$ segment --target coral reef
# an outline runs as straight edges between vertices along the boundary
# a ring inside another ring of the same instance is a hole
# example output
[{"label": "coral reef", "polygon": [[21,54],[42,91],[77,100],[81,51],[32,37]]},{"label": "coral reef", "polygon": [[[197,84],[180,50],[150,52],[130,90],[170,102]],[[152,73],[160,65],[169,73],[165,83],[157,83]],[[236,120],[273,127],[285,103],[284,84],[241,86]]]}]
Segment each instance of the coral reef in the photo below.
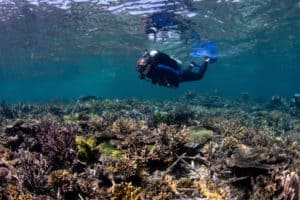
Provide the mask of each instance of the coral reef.
[{"label": "coral reef", "polygon": [[35,105],[22,103],[16,104],[0,103],[0,199],[8,200],[13,199],[118,199],[253,199],[299,200],[300,144],[300,105],[299,94],[295,94],[289,102],[285,97],[275,96],[268,100],[252,99],[247,92],[234,99],[227,99],[218,93],[203,95],[190,91],[176,101],[146,101],[134,99],[102,99],[90,95],[71,102],[55,102]]},{"label": "coral reef", "polygon": [[46,155],[48,159],[50,166],[54,169],[61,169],[68,165],[72,163],[76,155],[76,149],[75,136],[79,134],[78,128],[67,124],[61,126],[57,121],[42,120],[38,125],[34,127],[34,131],[35,137],[38,142],[38,146],[40,146],[42,153]]},{"label": "coral reef", "polygon": [[96,139],[94,138],[90,138],[86,139],[82,136],[76,136],[76,139],[75,139],[77,146],[79,155],[78,156],[79,159],[85,162],[89,165],[95,164],[97,161],[99,154],[98,150],[96,147]]}]

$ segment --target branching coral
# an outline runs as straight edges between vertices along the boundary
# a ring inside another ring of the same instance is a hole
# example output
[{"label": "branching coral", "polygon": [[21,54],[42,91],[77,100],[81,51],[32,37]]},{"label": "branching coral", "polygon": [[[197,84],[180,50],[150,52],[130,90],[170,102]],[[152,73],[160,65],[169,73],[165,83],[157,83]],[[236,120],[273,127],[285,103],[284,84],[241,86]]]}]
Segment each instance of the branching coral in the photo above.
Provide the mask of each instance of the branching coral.
[{"label": "branching coral", "polygon": [[174,199],[175,195],[173,192],[171,186],[170,188],[170,183],[166,182],[167,181],[163,178],[159,178],[159,179],[149,182],[145,190],[145,199],[166,200],[170,199]]},{"label": "branching coral", "polygon": [[127,158],[124,158],[115,163],[117,164],[115,166],[115,171],[116,177],[121,179],[122,180],[126,180],[130,178],[131,178],[135,177],[133,178],[137,179],[138,173],[137,164],[133,161]]},{"label": "branching coral", "polygon": [[65,115],[63,116],[64,122],[68,124],[79,124],[79,113],[73,113],[75,114]]},{"label": "branching coral", "polygon": [[139,160],[138,163],[143,163],[144,166],[147,165],[147,167],[150,171],[158,169],[164,169],[168,167],[168,165],[172,163],[176,157],[176,153],[181,154],[184,149],[183,144],[184,146],[187,131],[185,127],[169,126],[165,124],[161,124],[161,125],[151,133],[155,142],[145,145],[139,149],[140,154],[139,155],[135,153],[133,154],[136,158],[135,159]]},{"label": "branching coral", "polygon": [[134,187],[131,182],[123,182],[119,184],[117,184],[115,185],[112,190],[112,194],[111,199],[114,200],[138,200],[142,199],[141,196],[141,188],[139,187]]},{"label": "branching coral", "polygon": [[20,191],[19,190],[17,186],[16,185],[8,184],[6,192],[7,194],[5,199],[4,195],[3,198],[0,198],[4,200],[4,199],[13,200],[32,200],[34,199],[32,195],[33,194],[28,193],[24,193]]},{"label": "branching coral", "polygon": [[22,191],[26,192],[27,190],[31,192],[33,192],[37,194],[44,194],[48,192],[49,190],[46,185],[47,181],[47,175],[49,168],[47,161],[44,158],[41,154],[36,157],[36,155],[29,152],[28,151],[20,150],[18,154],[19,154],[20,160],[20,171],[18,172],[18,176],[21,183],[22,188],[23,187]]},{"label": "branching coral", "polygon": [[36,137],[42,149],[42,153],[46,155],[50,164],[53,169],[60,169],[71,165],[76,155],[75,150],[76,149],[75,136],[79,133],[78,128],[70,125],[65,125],[63,126],[54,121],[43,120],[36,128],[35,126]]},{"label": "branching coral", "polygon": [[53,188],[58,199],[65,199],[67,194],[75,191],[76,183],[75,179],[74,179],[72,174],[66,170],[58,170],[56,171],[52,171],[48,177],[48,184],[50,188]]},{"label": "branching coral", "polygon": [[12,151],[7,148],[5,148],[1,143],[0,145],[0,162],[2,162],[6,163],[7,161],[12,159],[14,154],[13,153]]},{"label": "branching coral", "polygon": [[217,199],[215,200],[224,199],[230,199],[226,196],[228,195],[225,189],[223,189],[217,186],[211,181],[207,179],[202,179],[204,180],[199,180],[196,184],[198,187],[200,191],[203,196],[209,199]]},{"label": "branching coral", "polygon": [[273,199],[279,200],[283,199],[294,200],[298,200],[300,197],[300,180],[298,174],[295,172],[291,172],[287,171],[283,173],[285,174],[275,176],[275,179],[278,184],[277,186],[279,193],[280,194]]},{"label": "branching coral", "polygon": [[90,120],[88,126],[90,130],[95,131],[103,131],[107,128],[108,124],[106,120],[103,119],[103,117],[100,117],[96,115],[93,115]]},{"label": "branching coral", "polygon": [[153,199],[185,199],[191,199],[195,197],[193,194],[197,194],[197,186],[195,185],[194,184],[192,179],[186,178],[176,179],[175,177],[168,175],[164,175],[164,176],[151,180],[147,185],[144,191],[143,198],[144,196],[147,200],[150,196],[152,200]]},{"label": "branching coral", "polygon": [[174,126],[169,126],[165,124],[160,124],[160,126],[156,129],[155,130],[154,134],[158,136],[160,142],[165,145],[172,147],[178,146],[179,145],[185,143],[186,135],[188,132],[185,126],[180,127]]},{"label": "branching coral", "polygon": [[300,196],[299,195],[299,191],[300,187],[299,178],[298,174],[295,172],[291,172],[288,170],[279,174],[275,174],[272,176],[259,176],[254,180],[253,181],[253,187],[252,191],[249,195],[249,199],[264,199],[285,200],[298,200]]},{"label": "branching coral", "polygon": [[[269,112],[263,105],[251,105],[251,99],[247,99],[247,107],[236,101],[227,101],[220,97],[189,94],[189,105],[184,98],[176,102],[164,101],[163,102],[130,100],[101,100],[96,98],[77,101],[74,108],[74,103],[65,105],[53,103],[21,108],[17,106],[5,105],[19,120],[9,119],[0,113],[0,136],[3,146],[0,145],[0,199],[155,199],[253,199],[296,200],[299,195],[299,177],[300,149],[297,139],[299,119],[288,110],[277,107],[278,111]],[[79,114],[73,118],[63,118],[63,116],[74,112]],[[273,137],[284,131],[287,136],[280,139]],[[287,109],[296,109],[294,105]],[[290,137],[293,132],[296,137]]]},{"label": "branching coral", "polygon": [[194,113],[189,107],[185,106],[180,106],[175,108],[175,110],[171,112],[158,112],[152,115],[151,119],[150,117],[151,124],[155,127],[157,127],[159,124],[164,123],[170,125],[176,125],[174,124],[180,125],[187,124],[189,123],[192,118],[193,120]]},{"label": "branching coral", "polygon": [[103,101],[102,100],[103,107],[104,105],[105,110],[114,111],[116,112],[117,111],[121,109],[121,102],[120,102],[117,100],[111,100],[107,99]]},{"label": "branching coral", "polygon": [[119,119],[115,121],[112,126],[112,130],[114,133],[121,134],[119,133],[124,134],[130,134],[130,133],[138,128],[138,124],[135,120],[131,119]]}]

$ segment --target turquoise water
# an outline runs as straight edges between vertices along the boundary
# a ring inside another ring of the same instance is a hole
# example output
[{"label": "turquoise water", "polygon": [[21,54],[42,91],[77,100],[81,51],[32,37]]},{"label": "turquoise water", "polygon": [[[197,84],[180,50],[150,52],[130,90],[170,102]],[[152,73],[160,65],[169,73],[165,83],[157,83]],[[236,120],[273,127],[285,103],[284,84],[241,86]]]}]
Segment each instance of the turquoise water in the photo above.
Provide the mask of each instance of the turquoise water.
[{"label": "turquoise water", "polygon": [[[0,0],[0,99],[13,102],[24,101],[48,101],[54,99],[69,99],[87,95],[92,95],[111,98],[175,98],[190,90],[202,93],[218,92],[225,95],[234,96],[247,91],[251,96],[271,96],[276,95],[289,96],[300,92],[299,76],[300,72],[298,57],[300,53],[300,1],[256,1],[252,0],[218,1],[207,0],[201,1],[104,1],[96,0],[92,1],[78,0],[69,1],[31,0],[16,1]],[[141,55],[144,49],[158,49],[180,59],[186,66],[191,60],[202,62],[202,58],[194,58],[190,56],[192,39],[192,32],[196,32],[201,36],[205,36],[216,43],[219,49],[219,60],[215,63],[210,65],[204,79],[195,82],[183,83],[179,89],[162,88],[145,81],[139,80],[138,75],[135,69],[136,61]],[[179,31],[179,37],[167,37],[162,41],[153,41],[148,39],[145,33],[143,23],[148,16],[160,12],[175,12],[176,20],[185,26]]]}]

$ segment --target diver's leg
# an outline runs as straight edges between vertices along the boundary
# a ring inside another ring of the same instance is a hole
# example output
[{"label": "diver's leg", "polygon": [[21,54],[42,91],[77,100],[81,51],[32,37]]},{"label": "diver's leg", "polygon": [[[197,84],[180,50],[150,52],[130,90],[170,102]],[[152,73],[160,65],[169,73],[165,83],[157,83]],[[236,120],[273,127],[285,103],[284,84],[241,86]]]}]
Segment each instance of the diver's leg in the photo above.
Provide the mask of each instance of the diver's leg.
[{"label": "diver's leg", "polygon": [[198,80],[202,79],[207,69],[208,65],[209,62],[205,61],[202,65],[198,65],[194,63],[192,64],[196,65],[193,67],[199,67],[199,68],[198,72],[193,72],[189,69],[183,71],[181,78],[181,82],[192,81]]}]

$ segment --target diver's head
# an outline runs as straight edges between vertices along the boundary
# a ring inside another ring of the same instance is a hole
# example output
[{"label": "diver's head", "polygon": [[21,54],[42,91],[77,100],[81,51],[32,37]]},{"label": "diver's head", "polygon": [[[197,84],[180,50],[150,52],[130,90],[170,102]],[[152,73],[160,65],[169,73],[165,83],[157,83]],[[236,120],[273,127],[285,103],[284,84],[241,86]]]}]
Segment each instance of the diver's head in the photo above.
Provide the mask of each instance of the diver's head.
[{"label": "diver's head", "polygon": [[141,58],[140,58],[137,63],[137,69],[139,72],[143,72],[149,63],[149,59],[145,57]]}]

